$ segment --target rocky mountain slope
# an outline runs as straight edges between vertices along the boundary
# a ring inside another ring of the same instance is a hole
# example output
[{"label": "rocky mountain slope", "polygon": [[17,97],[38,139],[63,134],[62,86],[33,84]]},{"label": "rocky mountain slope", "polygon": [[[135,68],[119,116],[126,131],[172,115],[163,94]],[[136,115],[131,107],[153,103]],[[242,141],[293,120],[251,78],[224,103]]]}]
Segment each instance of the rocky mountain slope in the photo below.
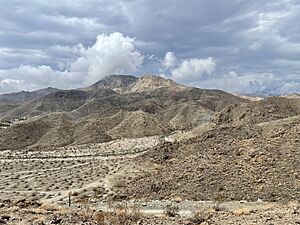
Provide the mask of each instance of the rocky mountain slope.
[{"label": "rocky mountain slope", "polygon": [[30,91],[23,91],[16,93],[4,94],[0,95],[0,101],[4,102],[17,103],[22,103],[27,102],[31,100],[35,99],[39,97],[45,96],[51,93],[58,91],[59,89],[48,87],[48,88],[36,90],[37,91],[28,92]]},{"label": "rocky mountain slope", "polygon": [[22,91],[17,93],[13,93],[0,95],[0,113],[3,113],[11,110],[25,103],[43,96],[45,96],[51,93],[58,91],[58,89],[49,87],[49,88],[37,90],[37,91],[30,92],[28,91]]},{"label": "rocky mountain slope", "polygon": [[299,164],[300,156],[299,152],[300,146],[300,121],[299,100],[293,100],[280,97],[276,97],[237,106],[231,106],[217,113],[210,127],[203,132],[199,132],[191,138],[172,143],[164,143],[155,147],[139,158],[139,163],[144,164],[148,163],[157,169],[151,173],[143,174],[134,180],[128,181],[124,187],[116,188],[116,199],[128,198],[153,199],[172,199],[176,197],[181,199],[198,200],[229,201],[238,200],[256,201],[260,199],[264,201],[283,201],[299,199],[300,182],[299,184],[300,168]]},{"label": "rocky mountain slope", "polygon": [[[139,78],[131,76],[115,75],[106,78],[85,89],[75,90],[58,90],[43,96],[38,96],[30,101],[26,101],[18,107],[0,114],[0,118],[7,120],[26,117],[27,120],[13,125],[7,129],[0,130],[0,149],[22,148],[32,146],[62,146],[74,143],[95,143],[120,138],[131,138],[167,134],[175,130],[187,130],[207,122],[217,112],[231,105],[237,105],[249,102],[248,101],[222,91],[214,90],[205,90],[183,86],[170,80],[155,76],[146,76]],[[31,131],[36,127],[36,133]],[[61,138],[62,133],[64,138]]]}]

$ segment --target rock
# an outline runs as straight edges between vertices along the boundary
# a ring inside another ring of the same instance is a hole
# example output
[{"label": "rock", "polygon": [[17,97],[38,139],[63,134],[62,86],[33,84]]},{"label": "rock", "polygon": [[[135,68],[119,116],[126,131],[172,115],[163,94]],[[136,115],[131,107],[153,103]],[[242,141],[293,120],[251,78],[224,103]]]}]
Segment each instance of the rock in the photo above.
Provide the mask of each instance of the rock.
[{"label": "rock", "polygon": [[5,215],[1,216],[2,221],[3,220],[7,220],[6,221],[10,220],[11,217],[7,215]]},{"label": "rock", "polygon": [[259,197],[257,200],[257,203],[263,203],[263,199],[262,201]]},{"label": "rock", "polygon": [[237,208],[234,212],[233,210],[233,213],[235,216],[248,215],[251,213],[251,210],[246,208],[242,208],[238,209]]},{"label": "rock", "polygon": [[292,213],[295,214],[299,214],[299,207],[293,207]]},{"label": "rock", "polygon": [[52,224],[59,224],[63,221],[62,220],[61,218],[58,218],[53,220],[49,223]]},{"label": "rock", "polygon": [[46,224],[42,221],[38,220],[39,221],[35,221],[31,224],[36,225],[44,225]]},{"label": "rock", "polygon": [[182,198],[179,196],[175,196],[173,200],[177,203],[178,203],[182,202]]}]

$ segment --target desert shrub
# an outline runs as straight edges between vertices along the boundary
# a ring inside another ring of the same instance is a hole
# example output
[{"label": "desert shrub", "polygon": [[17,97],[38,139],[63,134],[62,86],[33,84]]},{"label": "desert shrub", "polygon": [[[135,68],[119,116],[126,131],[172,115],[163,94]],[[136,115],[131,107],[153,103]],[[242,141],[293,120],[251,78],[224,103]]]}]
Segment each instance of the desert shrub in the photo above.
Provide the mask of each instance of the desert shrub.
[{"label": "desert shrub", "polygon": [[204,222],[206,222],[212,217],[212,213],[208,212],[199,211],[195,213],[189,220],[190,223],[188,224],[200,224]]},{"label": "desert shrub", "polygon": [[93,218],[96,223],[100,225],[105,225],[106,223],[107,217],[107,213],[102,211],[99,211],[95,213],[94,214]]},{"label": "desert shrub", "polygon": [[217,212],[221,211],[225,211],[227,209],[223,206],[218,202],[219,203],[217,203],[213,206],[213,210]]},{"label": "desert shrub", "polygon": [[168,205],[165,210],[164,212],[166,216],[170,217],[174,217],[179,215],[178,212],[179,210],[177,206]]},{"label": "desert shrub", "polygon": [[131,210],[130,210],[126,204],[118,204],[118,205],[112,207],[112,212],[109,212],[99,211],[95,213],[94,214],[93,218],[96,223],[100,225],[104,225],[108,224],[113,225],[120,225],[118,224],[127,225],[138,224],[138,223],[141,219],[141,214],[139,208],[134,206]]}]

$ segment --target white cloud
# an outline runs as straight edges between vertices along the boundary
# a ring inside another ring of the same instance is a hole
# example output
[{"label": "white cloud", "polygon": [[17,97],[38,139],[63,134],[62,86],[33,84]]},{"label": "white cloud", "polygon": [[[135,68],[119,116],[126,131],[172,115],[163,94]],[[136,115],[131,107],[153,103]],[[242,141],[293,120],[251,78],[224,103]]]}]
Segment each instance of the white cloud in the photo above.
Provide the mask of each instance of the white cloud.
[{"label": "white cloud", "polygon": [[83,81],[85,85],[96,81],[103,77],[111,74],[131,72],[136,70],[143,62],[144,57],[140,52],[136,50],[134,43],[134,39],[129,37],[125,37],[120,33],[115,33],[108,35],[104,34],[98,35],[96,43],[91,47],[87,49],[84,55],[76,60],[70,67],[70,72],[75,72],[81,74],[86,74]]},{"label": "white cloud", "polygon": [[74,51],[81,56],[71,63],[65,71],[57,71],[49,66],[44,65],[33,67],[35,66],[22,65],[17,68],[15,68],[4,70],[0,70],[0,93],[24,90],[31,90],[51,86],[61,88],[75,88],[85,86],[97,81],[108,75],[120,73],[129,73],[138,69],[143,62],[144,57],[135,47],[135,38],[126,37],[120,33],[113,33],[111,34],[102,34],[98,36],[95,44],[88,48],[85,48],[80,44],[74,47],[65,47],[57,46],[51,50]]},{"label": "white cloud", "polygon": [[210,57],[206,59],[195,58],[183,60],[179,66],[173,70],[171,72],[171,77],[174,79],[181,81],[192,81],[199,80],[205,75],[210,75],[214,71],[216,67],[216,63],[214,59]]},{"label": "white cloud", "polygon": [[160,68],[160,72],[166,72],[162,75],[161,73],[161,76],[170,78],[180,82],[188,82],[195,81],[203,79],[205,75],[209,75],[213,73],[215,71],[216,65],[217,65],[215,60],[211,57],[205,59],[199,58],[182,59],[180,60],[177,58],[173,52],[167,52],[164,58],[161,62],[162,67],[164,68]]},{"label": "white cloud", "polygon": [[49,52],[57,53],[62,54],[68,54],[77,55],[81,55],[85,53],[86,49],[82,44],[76,44],[78,45],[71,46],[65,45],[67,46],[57,45],[56,45],[49,47]]},{"label": "white cloud", "polygon": [[176,65],[177,58],[176,57],[174,53],[172,52],[167,52],[165,55],[163,62],[162,60],[162,64],[166,70],[167,69],[168,69],[174,66],[175,65]]},{"label": "white cloud", "polygon": [[[21,65],[20,67],[6,70],[0,70],[0,81],[5,86],[1,86],[0,93],[6,92],[3,90],[8,90],[8,87],[12,87],[12,91],[31,90],[51,86],[58,87],[62,88],[69,85],[68,81],[71,81],[68,79],[72,78],[72,75],[66,71],[65,72],[55,71],[50,67],[44,65],[35,67],[31,66],[27,66]],[[7,80],[11,81],[9,85],[5,85]]]},{"label": "white cloud", "polygon": [[12,92],[10,91],[16,91],[18,90],[17,86],[18,87],[22,85],[22,81],[18,80],[10,79],[3,79],[5,80],[0,80],[0,90]]}]

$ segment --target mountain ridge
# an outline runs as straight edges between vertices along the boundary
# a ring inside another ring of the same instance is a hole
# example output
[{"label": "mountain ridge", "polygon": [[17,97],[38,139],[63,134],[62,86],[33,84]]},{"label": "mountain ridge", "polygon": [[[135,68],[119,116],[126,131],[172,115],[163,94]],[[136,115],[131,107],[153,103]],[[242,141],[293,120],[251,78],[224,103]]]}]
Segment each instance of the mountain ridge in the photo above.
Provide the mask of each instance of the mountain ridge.
[{"label": "mountain ridge", "polygon": [[[11,120],[18,118],[26,118],[27,120],[21,123],[14,124],[5,130],[0,129],[0,147],[5,148],[27,147],[40,145],[45,146],[53,140],[57,140],[55,145],[60,146],[70,144],[79,140],[83,143],[90,142],[99,142],[123,137],[132,138],[167,134],[175,130],[187,130],[209,121],[215,113],[230,105],[243,104],[249,101],[219,90],[207,90],[183,86],[173,81],[156,76],[145,76],[138,78],[131,76],[119,76],[115,75],[103,79],[86,89],[58,90],[24,103],[13,109],[0,114],[0,119]],[[40,132],[36,134],[25,136],[34,127],[40,127]],[[63,141],[60,137],[61,131],[68,141]],[[12,138],[23,141],[16,143]],[[78,137],[85,136],[86,140]],[[49,117],[53,119],[49,124]]]},{"label": "mountain ridge", "polygon": [[[18,102],[14,106],[10,108],[6,105],[7,109],[0,112],[0,118],[15,118],[34,115],[38,115],[44,112],[67,111],[75,110],[89,103],[100,99],[104,99],[110,96],[116,96],[123,95],[134,96],[138,93],[148,92],[152,93],[157,90],[162,89],[168,92],[178,93],[183,92],[187,92],[195,90],[201,90],[204,94],[206,89],[201,89],[189,87],[179,84],[169,79],[166,79],[158,76],[146,75],[138,78],[130,75],[112,75],[107,77],[106,77],[88,87],[79,89],[63,90],[52,88],[42,89],[31,92],[23,92],[1,95],[4,103]],[[211,92],[219,93],[219,90],[211,90]],[[24,93],[30,97],[23,97]],[[15,99],[12,101],[9,99]],[[27,111],[30,109],[31,112]]]}]

